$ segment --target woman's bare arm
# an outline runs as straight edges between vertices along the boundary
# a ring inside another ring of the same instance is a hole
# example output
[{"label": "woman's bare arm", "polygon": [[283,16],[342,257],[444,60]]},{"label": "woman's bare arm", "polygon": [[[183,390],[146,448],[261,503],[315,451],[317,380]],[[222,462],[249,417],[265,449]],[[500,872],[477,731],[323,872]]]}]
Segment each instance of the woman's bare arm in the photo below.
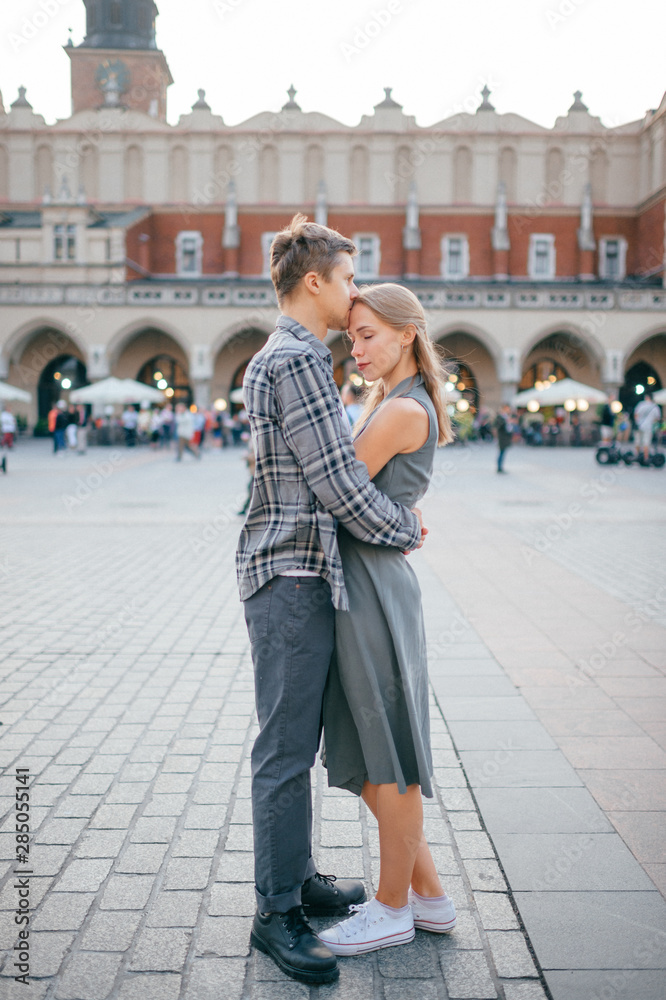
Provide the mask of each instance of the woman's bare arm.
[{"label": "woman's bare arm", "polygon": [[414,452],[424,445],[429,436],[429,417],[424,407],[414,399],[402,397],[387,402],[355,439],[354,445],[357,458],[366,464],[371,480],[395,455]]}]

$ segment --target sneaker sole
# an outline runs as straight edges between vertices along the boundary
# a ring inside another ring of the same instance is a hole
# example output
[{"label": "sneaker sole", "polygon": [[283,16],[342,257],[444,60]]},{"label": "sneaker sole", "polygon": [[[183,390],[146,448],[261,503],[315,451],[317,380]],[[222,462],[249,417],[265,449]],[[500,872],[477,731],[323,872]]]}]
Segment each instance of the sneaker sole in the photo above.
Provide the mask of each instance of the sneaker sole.
[{"label": "sneaker sole", "polygon": [[457,921],[456,918],[446,923],[439,923],[415,918],[414,922],[414,926],[419,929],[425,930],[434,933],[447,933],[454,929]]},{"label": "sneaker sole", "polygon": [[320,937],[320,940],[336,955],[342,957],[355,956],[393,946],[409,943],[414,940],[415,934],[414,929],[403,933],[392,935],[390,939],[382,939],[381,942],[369,942],[364,945],[343,945],[329,942]]},{"label": "sneaker sole", "polygon": [[311,984],[326,983],[332,982],[338,979],[339,975],[339,970],[337,967],[329,971],[317,972],[300,969],[292,966],[272,951],[261,938],[259,938],[252,930],[250,938],[250,943],[260,951],[270,957],[285,974],[296,980]]}]

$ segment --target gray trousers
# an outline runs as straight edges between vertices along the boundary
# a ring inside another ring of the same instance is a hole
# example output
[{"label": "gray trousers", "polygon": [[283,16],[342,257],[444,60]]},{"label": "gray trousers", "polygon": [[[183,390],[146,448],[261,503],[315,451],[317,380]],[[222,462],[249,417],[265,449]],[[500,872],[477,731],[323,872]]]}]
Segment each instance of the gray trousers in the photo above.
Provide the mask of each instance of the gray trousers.
[{"label": "gray trousers", "polygon": [[258,909],[262,912],[284,912],[300,904],[302,883],[317,871],[312,856],[312,808],[310,775],[320,740],[322,700],[334,644],[334,615],[330,587],[321,577],[275,577],[243,603],[251,644],[255,678],[255,697],[260,731],[252,749],[252,797],[255,863],[255,889]]}]

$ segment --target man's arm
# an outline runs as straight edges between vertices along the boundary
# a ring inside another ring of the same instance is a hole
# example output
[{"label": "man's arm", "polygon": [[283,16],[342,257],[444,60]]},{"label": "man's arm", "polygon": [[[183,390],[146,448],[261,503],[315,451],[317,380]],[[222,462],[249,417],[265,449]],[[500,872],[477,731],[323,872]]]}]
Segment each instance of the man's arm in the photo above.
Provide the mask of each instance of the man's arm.
[{"label": "man's arm", "polygon": [[315,360],[303,354],[281,363],[276,373],[275,396],[278,415],[285,441],[302,469],[308,485],[324,507],[362,541],[413,550],[421,544],[421,528],[418,518],[403,506],[392,502],[370,482],[367,467],[355,458],[349,426],[336,397],[337,391],[331,378],[327,378]]}]

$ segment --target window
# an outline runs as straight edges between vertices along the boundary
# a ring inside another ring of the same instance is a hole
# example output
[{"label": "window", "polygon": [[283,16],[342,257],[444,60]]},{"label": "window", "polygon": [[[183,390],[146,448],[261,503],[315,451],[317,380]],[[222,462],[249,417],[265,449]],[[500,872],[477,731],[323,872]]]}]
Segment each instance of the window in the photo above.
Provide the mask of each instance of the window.
[{"label": "window", "polygon": [[110,24],[116,26],[122,26],[123,22],[123,16],[122,3],[117,0],[112,0],[110,7]]},{"label": "window", "polygon": [[528,270],[529,277],[538,280],[552,280],[555,276],[555,237],[551,234],[534,234],[530,235]]},{"label": "window", "polygon": [[138,14],[138,27],[141,32],[147,31],[149,26],[148,17],[148,13],[146,8],[143,4],[139,9]]},{"label": "window", "polygon": [[605,237],[600,240],[599,249],[599,277],[607,280],[622,280],[626,275],[626,257],[627,241],[622,237]]},{"label": "window", "polygon": [[72,224],[57,224],[54,228],[54,259],[57,261],[72,260],[76,260],[76,226]]},{"label": "window", "polygon": [[200,277],[202,269],[202,260],[203,238],[201,232],[185,231],[178,234],[176,241],[177,272],[180,277]]},{"label": "window", "polygon": [[469,276],[469,246],[467,237],[463,235],[447,235],[442,238],[442,274],[445,279],[452,280],[460,280]]},{"label": "window", "polygon": [[262,277],[266,278],[270,278],[271,274],[270,267],[270,250],[271,244],[276,234],[275,232],[264,232],[261,237],[262,263]]},{"label": "window", "polygon": [[357,278],[371,278],[379,276],[380,260],[380,239],[377,235],[363,234],[355,234],[353,240],[358,249],[358,254],[355,260],[355,273]]}]

